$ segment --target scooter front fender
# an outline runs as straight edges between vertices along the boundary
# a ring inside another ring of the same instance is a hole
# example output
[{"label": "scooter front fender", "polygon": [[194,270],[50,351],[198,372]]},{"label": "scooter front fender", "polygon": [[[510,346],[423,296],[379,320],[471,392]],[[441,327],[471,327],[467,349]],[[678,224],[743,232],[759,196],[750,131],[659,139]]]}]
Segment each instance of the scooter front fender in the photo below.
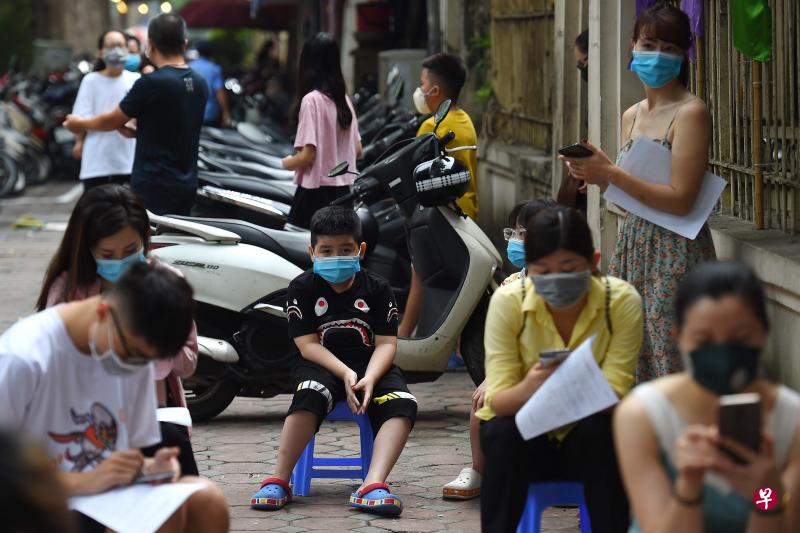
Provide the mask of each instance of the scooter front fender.
[{"label": "scooter front fender", "polygon": [[199,355],[208,357],[216,361],[223,363],[234,364],[239,361],[239,356],[235,348],[229,342],[222,340],[198,335],[197,339]]},{"label": "scooter front fender", "polygon": [[494,247],[488,248],[484,242],[488,240],[478,226],[469,219],[465,220],[446,208],[439,209],[453,226],[469,251],[470,262],[467,273],[454,305],[449,309],[446,317],[436,331],[424,338],[398,339],[396,363],[403,371],[434,373],[441,373],[446,370],[449,358],[454,349],[463,329],[469,320],[478,303],[491,283],[492,277],[500,259]]}]

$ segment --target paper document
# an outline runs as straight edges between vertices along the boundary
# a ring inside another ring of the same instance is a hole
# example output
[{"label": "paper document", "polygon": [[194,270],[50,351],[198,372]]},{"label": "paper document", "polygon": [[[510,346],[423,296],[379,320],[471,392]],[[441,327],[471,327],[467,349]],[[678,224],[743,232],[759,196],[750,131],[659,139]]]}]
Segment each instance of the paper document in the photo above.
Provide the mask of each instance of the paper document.
[{"label": "paper document", "polygon": [[[724,179],[707,171],[705,175],[694,206],[687,215],[676,215],[663,212],[650,207],[613,185],[609,186],[603,195],[606,200],[637,216],[689,239],[694,239],[708,219],[727,183]],[[633,143],[629,151],[624,155],[621,167],[631,174],[647,181],[658,184],[668,184],[671,171],[671,151],[659,143],[644,137],[639,137]]]},{"label": "paper document", "polygon": [[157,409],[157,420],[160,422],[167,422],[190,427],[192,426],[192,421],[189,409],[181,407],[168,407],[166,408],[161,408]]},{"label": "paper document", "polygon": [[591,350],[595,336],[587,340],[569,355],[516,414],[515,419],[518,430],[526,441],[553,430],[584,418],[616,404],[618,399],[598,365]]},{"label": "paper document", "polygon": [[94,519],[117,533],[152,533],[158,530],[189,497],[204,486],[198,483],[173,483],[158,486],[136,485],[113,490],[101,494],[71,498],[69,502],[70,509],[78,511]]}]

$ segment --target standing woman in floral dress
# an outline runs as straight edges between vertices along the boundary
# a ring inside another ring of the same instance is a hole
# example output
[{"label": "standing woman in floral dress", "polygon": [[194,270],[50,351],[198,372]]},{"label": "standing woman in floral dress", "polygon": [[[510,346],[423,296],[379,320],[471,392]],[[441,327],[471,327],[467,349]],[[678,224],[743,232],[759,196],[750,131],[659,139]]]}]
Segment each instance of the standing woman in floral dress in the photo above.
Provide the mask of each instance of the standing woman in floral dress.
[{"label": "standing woman in floral dress", "polygon": [[[628,109],[621,119],[622,146],[615,165],[598,147],[585,143],[594,153],[591,157],[579,159],[561,158],[567,161],[572,177],[600,186],[603,191],[611,183],[655,210],[685,216],[694,206],[707,168],[710,136],[710,118],[706,104],[688,90],[688,50],[692,44],[689,18],[676,7],[660,3],[646,10],[639,18],[634,28],[631,70],[637,74],[644,86],[646,98]],[[634,285],[643,298],[645,317],[645,337],[637,371],[637,381],[641,382],[684,370],[674,339],[675,319],[672,307],[677,286],[695,264],[715,260],[716,256],[709,228],[705,225],[693,241],[634,215],[628,214],[621,229],[609,273]],[[671,150],[672,170],[668,184],[655,184],[627,172],[619,166],[637,137],[648,138]]]}]

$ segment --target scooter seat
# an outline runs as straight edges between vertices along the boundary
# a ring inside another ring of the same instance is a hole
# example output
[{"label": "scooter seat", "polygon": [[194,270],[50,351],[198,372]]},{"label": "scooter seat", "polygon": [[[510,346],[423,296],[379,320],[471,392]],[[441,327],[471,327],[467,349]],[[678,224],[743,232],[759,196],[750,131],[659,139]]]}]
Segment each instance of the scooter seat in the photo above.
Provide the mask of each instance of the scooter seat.
[{"label": "scooter seat", "polygon": [[255,176],[263,179],[287,181],[291,182],[294,176],[294,172],[282,169],[277,169],[251,161],[243,161],[223,158],[215,156],[208,156],[211,161],[216,162],[238,173]]},{"label": "scooter seat", "polygon": [[282,161],[280,157],[263,152],[255,149],[229,145],[219,143],[208,140],[200,139],[200,147],[204,150],[212,154],[225,158],[226,154],[236,156],[246,161],[250,161],[264,165],[276,169],[283,170]]},{"label": "scooter seat", "polygon": [[211,127],[202,127],[201,136],[218,143],[261,151],[281,158],[291,154],[293,152],[292,147],[280,144],[256,144],[241,135],[238,131]]},{"label": "scooter seat", "polygon": [[170,216],[173,218],[185,220],[219,228],[235,233],[241,237],[241,243],[258,247],[272,252],[284,258],[304,270],[311,268],[312,263],[308,250],[310,243],[310,232],[290,232],[262,227],[245,221],[232,219],[208,218],[180,216]]},{"label": "scooter seat", "polygon": [[201,185],[209,185],[257,196],[291,205],[295,196],[296,187],[293,183],[284,181],[268,180],[252,176],[219,172],[199,171],[198,176]]}]

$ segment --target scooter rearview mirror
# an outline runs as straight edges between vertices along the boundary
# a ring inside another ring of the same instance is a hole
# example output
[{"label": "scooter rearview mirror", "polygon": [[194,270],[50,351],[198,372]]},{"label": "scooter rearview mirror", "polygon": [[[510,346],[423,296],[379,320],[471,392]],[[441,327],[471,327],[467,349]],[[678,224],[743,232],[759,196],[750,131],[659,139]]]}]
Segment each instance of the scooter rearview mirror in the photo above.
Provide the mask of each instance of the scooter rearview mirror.
[{"label": "scooter rearview mirror", "polygon": [[335,177],[340,176],[348,172],[348,166],[349,166],[347,161],[343,161],[338,164],[329,172],[328,177]]},{"label": "scooter rearview mirror", "polygon": [[434,115],[434,121],[435,125],[434,132],[435,133],[441,123],[450,111],[453,102],[449,99],[445,99],[439,106],[436,111]]}]

